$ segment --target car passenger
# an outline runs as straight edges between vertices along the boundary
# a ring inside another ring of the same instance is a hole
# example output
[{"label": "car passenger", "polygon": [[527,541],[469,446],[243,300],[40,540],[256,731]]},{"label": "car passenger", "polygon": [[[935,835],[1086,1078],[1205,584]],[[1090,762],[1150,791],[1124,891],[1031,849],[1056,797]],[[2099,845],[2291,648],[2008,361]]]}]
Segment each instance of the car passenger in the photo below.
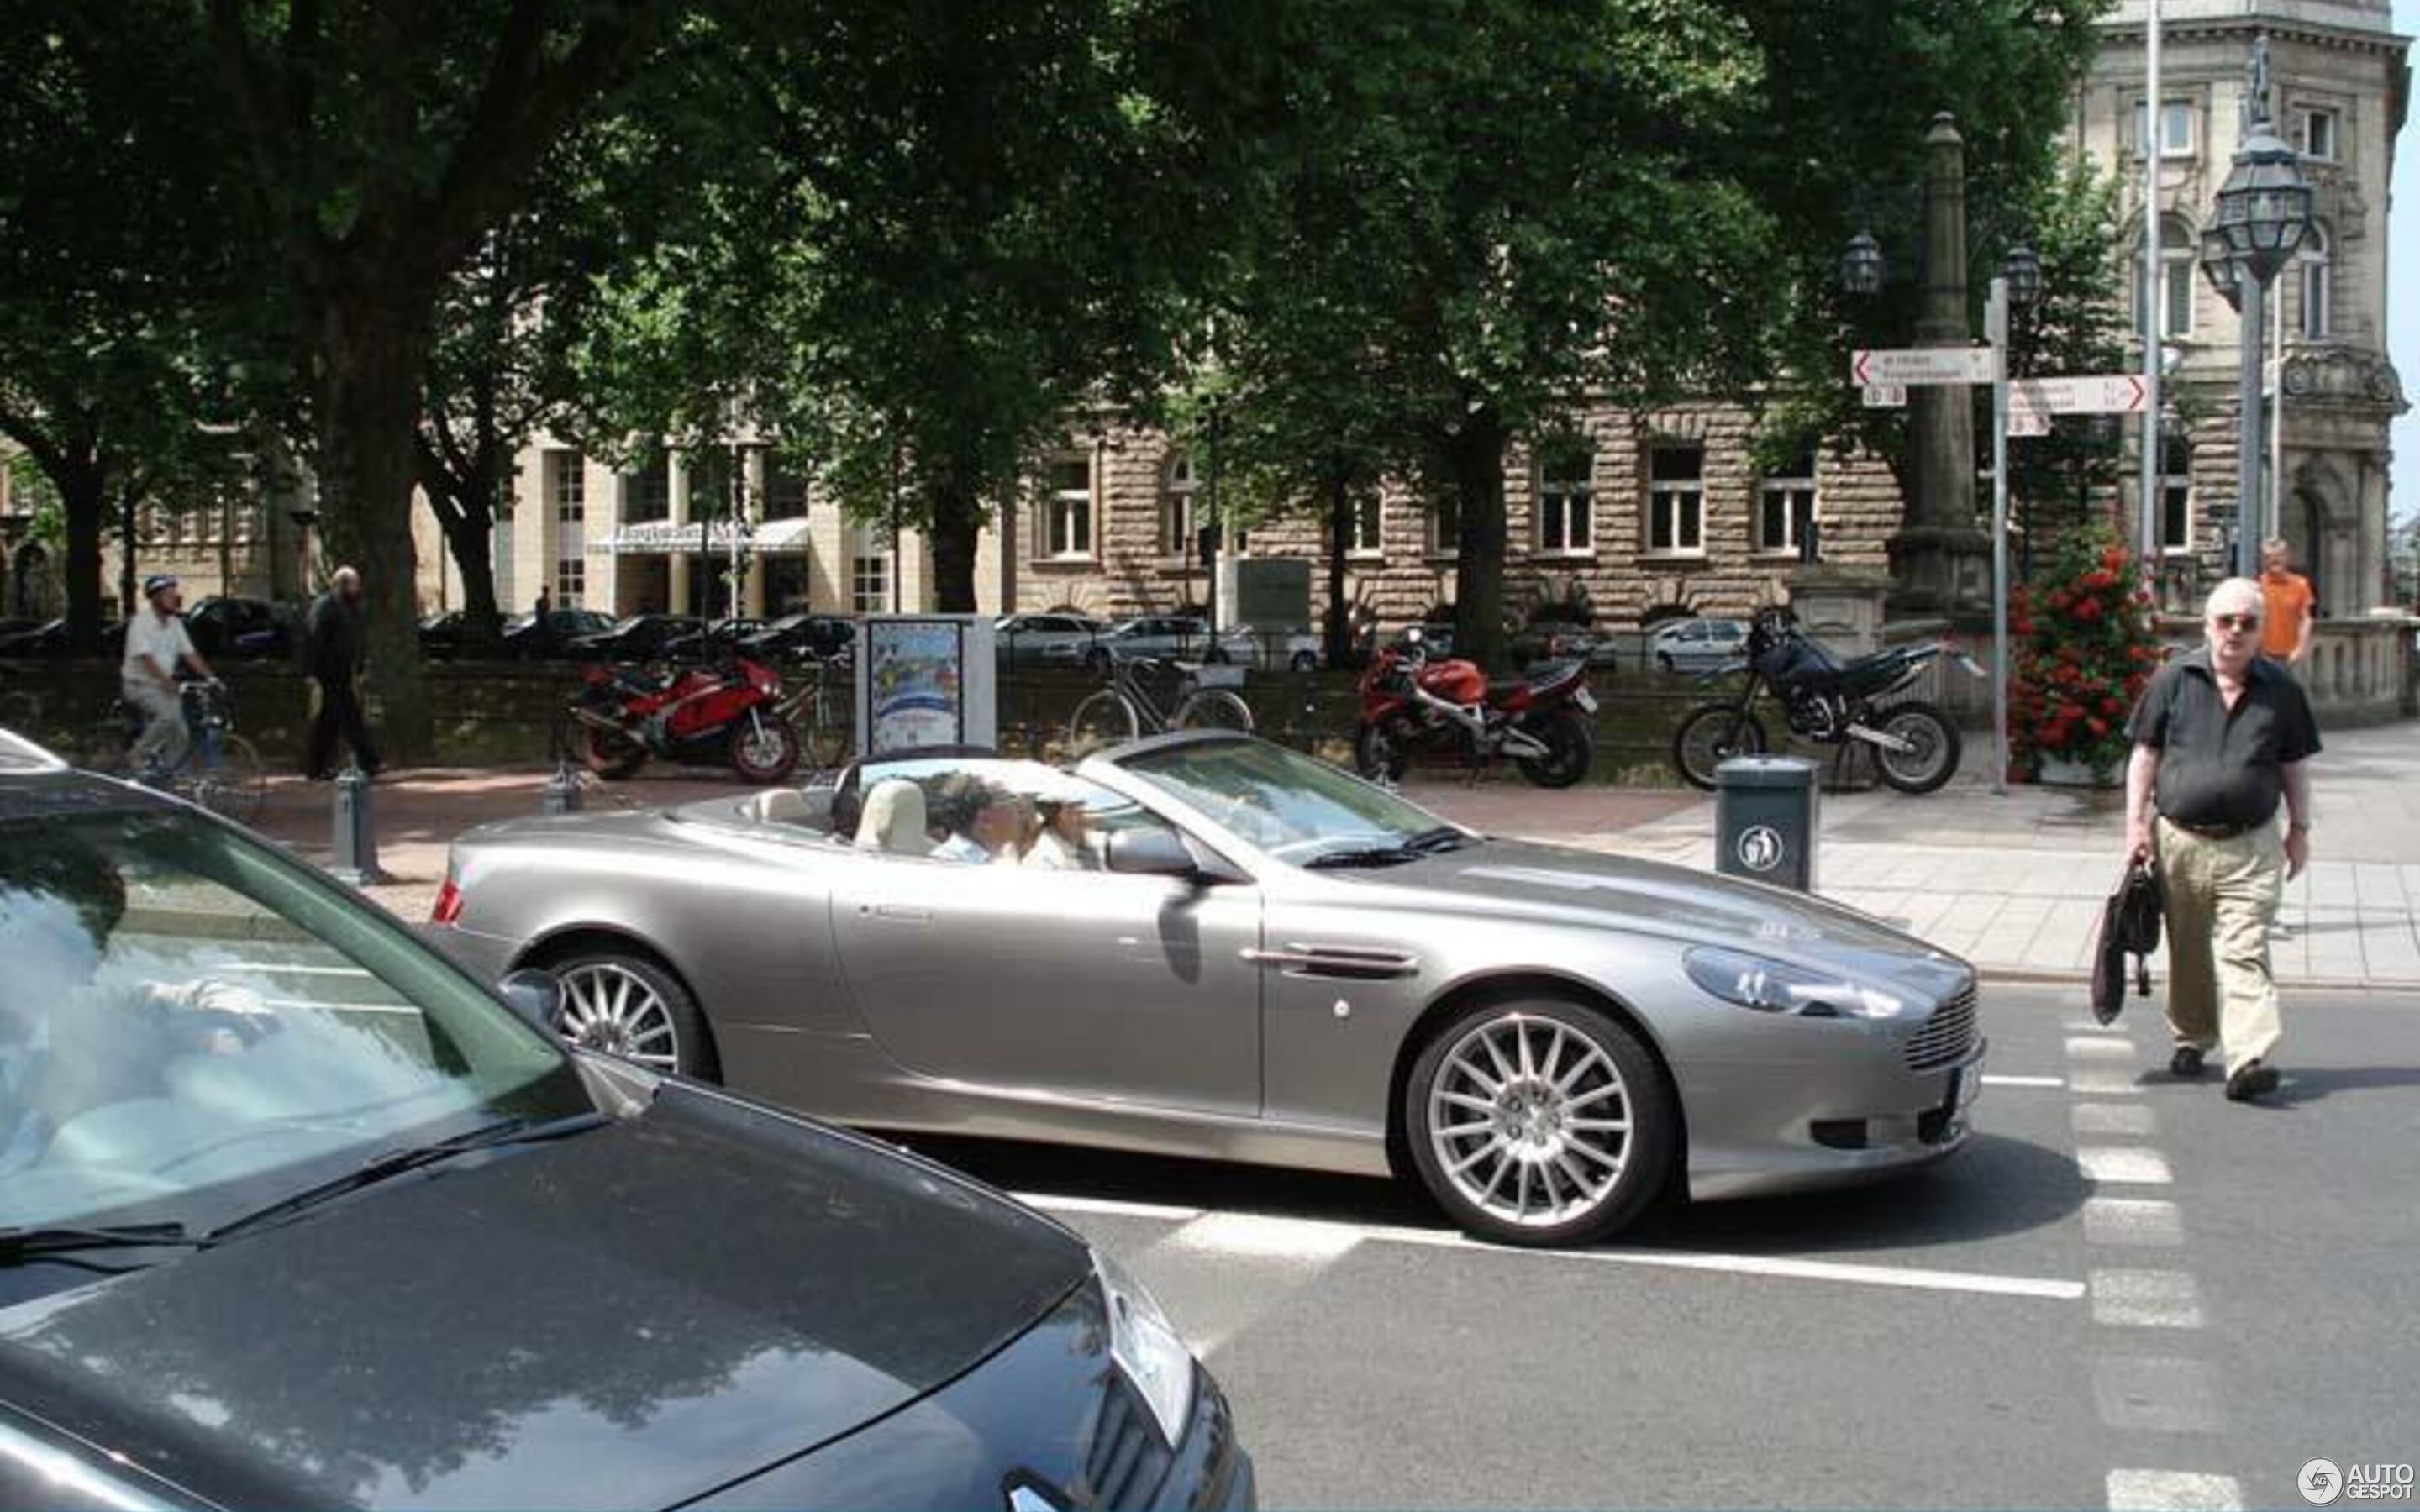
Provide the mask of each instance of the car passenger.
[{"label": "car passenger", "polygon": [[1025,838],[1025,808],[1016,795],[974,773],[957,773],[944,780],[939,810],[952,832],[931,852],[937,857],[983,864],[1015,864]]},{"label": "car passenger", "polygon": [[1061,780],[1033,795],[1040,820],[1040,830],[1023,855],[1024,865],[1051,870],[1098,870],[1100,863],[1088,842],[1089,815],[1085,790],[1076,783]]}]

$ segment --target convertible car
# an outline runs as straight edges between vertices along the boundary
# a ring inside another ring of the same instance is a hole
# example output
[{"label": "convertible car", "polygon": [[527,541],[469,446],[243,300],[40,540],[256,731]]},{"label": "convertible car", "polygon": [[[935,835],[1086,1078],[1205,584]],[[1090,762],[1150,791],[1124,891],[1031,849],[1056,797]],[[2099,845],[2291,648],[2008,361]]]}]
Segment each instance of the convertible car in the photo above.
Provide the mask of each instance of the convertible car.
[{"label": "convertible car", "polygon": [[431,932],[487,980],[538,966],[563,980],[566,1037],[856,1125],[1052,1141],[1418,1180],[1466,1229],[1500,1242],[1562,1244],[1611,1232],[1670,1191],[1706,1199],[1842,1183],[1931,1163],[1965,1141],[1983,1054],[1973,968],[1862,914],[1795,893],[1667,865],[1481,836],[1327,764],[1247,735],[1204,732],[1149,738],[1092,756],[1073,772],[972,753],[908,754],[850,768],[833,787],[706,800],[673,810],[514,821],[468,833],[456,843]]}]

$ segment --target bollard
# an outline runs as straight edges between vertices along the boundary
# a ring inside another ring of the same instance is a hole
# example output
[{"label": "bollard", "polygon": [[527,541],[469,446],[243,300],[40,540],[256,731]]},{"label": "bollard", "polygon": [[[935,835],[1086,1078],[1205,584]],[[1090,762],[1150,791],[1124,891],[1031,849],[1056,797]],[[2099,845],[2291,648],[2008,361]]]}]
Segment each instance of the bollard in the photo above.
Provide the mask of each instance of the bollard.
[{"label": "bollard", "polygon": [[357,765],[349,765],[335,779],[332,874],[356,887],[376,885],[393,880],[379,864],[372,799],[373,784]]},{"label": "bollard", "polygon": [[579,812],[582,805],[582,794],[577,775],[567,760],[558,760],[555,770],[543,788],[543,812],[551,817]]},{"label": "bollard", "polygon": [[1717,794],[1715,860],[1718,872],[1807,891],[1814,890],[1819,795],[1816,763],[1791,757],[1732,757],[1717,765],[1715,776]]}]

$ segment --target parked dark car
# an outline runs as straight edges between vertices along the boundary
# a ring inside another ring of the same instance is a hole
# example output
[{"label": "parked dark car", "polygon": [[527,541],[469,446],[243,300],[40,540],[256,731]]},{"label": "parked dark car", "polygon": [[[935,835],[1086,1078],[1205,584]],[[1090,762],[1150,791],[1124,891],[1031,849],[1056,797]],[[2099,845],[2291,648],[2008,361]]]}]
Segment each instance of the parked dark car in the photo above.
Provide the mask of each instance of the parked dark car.
[{"label": "parked dark car", "polygon": [[625,619],[607,630],[572,639],[566,645],[566,654],[581,659],[630,661],[653,659],[661,656],[666,642],[701,627],[703,622],[693,616],[679,614],[640,614]]},{"label": "parked dark car", "polygon": [[[535,615],[523,614],[505,619],[490,653],[512,659],[557,654],[582,638],[611,631],[616,623],[609,614],[580,609],[556,609],[549,611],[547,634],[537,634]],[[448,610],[422,620],[419,638],[424,656],[439,660],[481,654],[465,610]]]},{"label": "parked dark car", "polygon": [[818,613],[799,613],[781,618],[737,642],[741,654],[754,659],[768,661],[822,661],[845,658],[853,653],[858,621],[847,617]]},{"label": "parked dark car", "polygon": [[[63,617],[42,623],[35,628],[0,638],[0,656],[52,656],[68,655],[70,650],[68,623]],[[104,622],[99,632],[99,654],[114,659],[122,656],[126,625],[121,619]]]},{"label": "parked dark car", "polygon": [[736,645],[740,640],[762,629],[765,622],[751,618],[726,618],[666,640],[657,655],[668,659],[689,661],[708,661]]},{"label": "parked dark car", "polygon": [[717,1088],[661,1075],[593,1049],[566,1049],[534,1024],[565,1005],[561,981],[535,975],[504,985],[519,1014],[387,914],[237,827],[140,789],[70,772],[19,740],[0,735],[0,1013],[11,1083],[33,1092],[0,1107],[0,1506],[114,1507],[1250,1507],[1254,1477],[1219,1390],[1139,1285],[1058,1224],[934,1163]]},{"label": "parked dark car", "polygon": [[267,600],[244,596],[214,595],[204,598],[184,612],[187,630],[196,649],[207,658],[283,656],[291,654],[303,606],[286,606]]}]

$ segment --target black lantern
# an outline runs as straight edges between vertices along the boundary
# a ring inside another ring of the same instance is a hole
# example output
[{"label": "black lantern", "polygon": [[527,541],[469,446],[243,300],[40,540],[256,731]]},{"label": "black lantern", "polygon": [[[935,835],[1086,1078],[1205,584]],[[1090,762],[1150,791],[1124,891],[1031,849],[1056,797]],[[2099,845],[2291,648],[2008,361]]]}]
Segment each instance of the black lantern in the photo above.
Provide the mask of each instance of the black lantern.
[{"label": "black lantern", "polygon": [[2029,303],[2040,295],[2042,285],[2042,272],[2040,258],[2029,245],[2021,242],[2009,253],[2002,270],[2010,299],[2020,304]]},{"label": "black lantern", "polygon": [[1843,288],[1852,295],[1871,296],[1881,289],[1885,274],[1885,259],[1878,242],[1868,231],[1860,230],[1851,240],[1840,260],[1840,278]]},{"label": "black lantern", "polygon": [[2207,281],[2231,309],[2241,309],[2241,271],[2225,234],[2213,226],[2202,232],[2200,250],[2201,268]]},{"label": "black lantern", "polygon": [[[2313,190],[2297,168],[2298,154],[2278,138],[2267,119],[2252,121],[2250,134],[2235,156],[2229,176],[2217,193],[2212,230],[2228,251],[2237,282],[2247,276],[2266,285],[2301,246],[2313,222]],[[2205,238],[2205,260],[2210,247]]]}]

